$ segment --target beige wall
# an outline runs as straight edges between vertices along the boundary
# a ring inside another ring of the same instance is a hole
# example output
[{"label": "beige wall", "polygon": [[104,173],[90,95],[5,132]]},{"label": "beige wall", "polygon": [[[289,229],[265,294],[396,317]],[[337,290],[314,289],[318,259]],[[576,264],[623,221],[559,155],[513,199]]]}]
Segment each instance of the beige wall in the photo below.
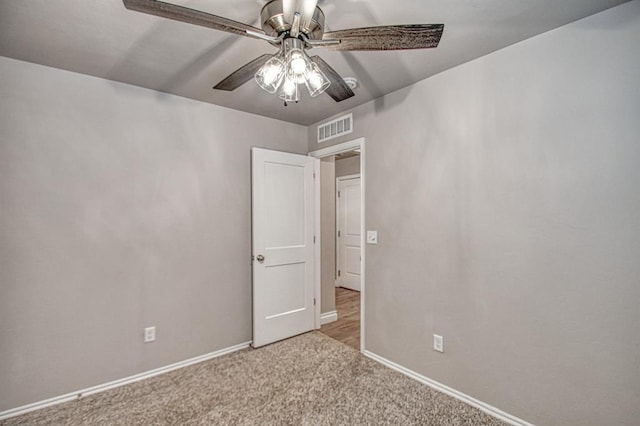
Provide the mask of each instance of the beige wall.
[{"label": "beige wall", "polygon": [[332,312],[336,309],[335,302],[335,292],[336,250],[335,246],[336,242],[335,228],[336,224],[335,181],[335,171],[336,163],[333,156],[321,159],[321,169],[320,173],[321,177],[321,309],[322,313]]},{"label": "beige wall", "polygon": [[[634,1],[467,63],[353,110],[355,133],[331,143],[366,137],[366,228],[378,231],[379,245],[366,247],[366,349],[523,419],[539,425],[636,425],[640,416],[640,284],[640,54],[640,1]],[[433,333],[444,335],[445,353],[431,350]]]},{"label": "beige wall", "polygon": [[335,177],[341,177],[360,173],[360,155],[341,159],[336,159],[335,164]]},{"label": "beige wall", "polygon": [[[114,82],[7,59],[0,58],[0,403],[0,411],[121,378],[251,340],[250,146],[306,153],[306,128]],[[143,327],[157,326],[157,342],[143,344]]]}]

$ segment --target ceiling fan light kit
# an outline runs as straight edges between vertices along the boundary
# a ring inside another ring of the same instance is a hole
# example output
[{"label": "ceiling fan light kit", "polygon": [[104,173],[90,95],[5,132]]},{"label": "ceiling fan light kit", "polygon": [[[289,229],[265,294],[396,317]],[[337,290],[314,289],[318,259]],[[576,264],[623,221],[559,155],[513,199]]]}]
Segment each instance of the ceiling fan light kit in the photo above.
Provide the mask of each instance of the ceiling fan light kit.
[{"label": "ceiling fan light kit", "polygon": [[127,9],[266,41],[280,49],[275,55],[264,54],[239,68],[216,85],[213,89],[233,91],[253,78],[262,89],[274,95],[280,88],[279,98],[286,104],[300,101],[298,85],[305,85],[311,97],[326,93],[338,103],[355,95],[350,84],[318,55],[309,57],[306,50],[318,47],[341,51],[351,51],[366,50],[370,51],[436,48],[443,33],[444,25],[440,24],[397,25],[347,29],[329,32],[324,32],[325,15],[317,5],[318,0],[271,0],[262,9],[260,15],[262,29],[222,17],[170,3],[154,0],[122,0]]},{"label": "ceiling fan light kit", "polygon": [[272,57],[256,72],[254,79],[261,88],[269,93],[275,93],[279,87],[283,87],[279,97],[284,100],[285,104],[299,101],[298,85],[305,84],[311,97],[315,97],[322,93],[330,86],[330,82],[326,75],[322,72],[316,64],[312,62],[304,50],[303,40],[290,37],[282,40],[280,52]]}]

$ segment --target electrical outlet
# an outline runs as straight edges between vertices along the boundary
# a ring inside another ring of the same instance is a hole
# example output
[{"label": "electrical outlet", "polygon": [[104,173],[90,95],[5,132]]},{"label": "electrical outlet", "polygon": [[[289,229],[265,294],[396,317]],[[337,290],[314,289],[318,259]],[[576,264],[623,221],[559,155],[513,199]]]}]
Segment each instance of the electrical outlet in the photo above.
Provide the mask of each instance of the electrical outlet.
[{"label": "electrical outlet", "polygon": [[443,344],[443,337],[439,335],[435,334],[433,336],[433,348],[435,351],[442,352],[444,351]]},{"label": "electrical outlet", "polygon": [[152,327],[146,327],[144,330],[144,342],[146,343],[155,341],[155,326],[150,326]]}]

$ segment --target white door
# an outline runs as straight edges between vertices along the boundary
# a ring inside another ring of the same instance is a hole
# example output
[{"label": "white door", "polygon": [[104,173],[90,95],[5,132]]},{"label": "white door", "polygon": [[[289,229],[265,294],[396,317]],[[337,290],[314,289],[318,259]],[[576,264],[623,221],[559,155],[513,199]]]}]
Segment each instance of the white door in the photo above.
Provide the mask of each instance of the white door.
[{"label": "white door", "polygon": [[257,347],[312,330],[315,325],[314,290],[314,170],[318,160],[309,156],[252,148],[252,202],[253,298],[253,346]]},{"label": "white door", "polygon": [[361,189],[360,176],[350,178],[338,178],[337,189],[337,253],[338,260],[337,265],[337,285],[350,289],[360,291],[361,287],[361,246]]}]

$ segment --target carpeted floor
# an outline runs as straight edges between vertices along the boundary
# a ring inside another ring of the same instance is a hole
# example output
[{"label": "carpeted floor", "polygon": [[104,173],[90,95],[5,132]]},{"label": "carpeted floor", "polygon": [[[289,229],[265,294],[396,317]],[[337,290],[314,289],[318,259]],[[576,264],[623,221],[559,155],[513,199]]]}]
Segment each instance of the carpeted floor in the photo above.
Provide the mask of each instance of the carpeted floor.
[{"label": "carpeted floor", "polygon": [[74,401],[1,421],[0,426],[27,425],[492,425],[505,424],[472,407],[406,377],[363,356],[357,351],[318,332],[313,332],[255,350],[248,349]]}]

